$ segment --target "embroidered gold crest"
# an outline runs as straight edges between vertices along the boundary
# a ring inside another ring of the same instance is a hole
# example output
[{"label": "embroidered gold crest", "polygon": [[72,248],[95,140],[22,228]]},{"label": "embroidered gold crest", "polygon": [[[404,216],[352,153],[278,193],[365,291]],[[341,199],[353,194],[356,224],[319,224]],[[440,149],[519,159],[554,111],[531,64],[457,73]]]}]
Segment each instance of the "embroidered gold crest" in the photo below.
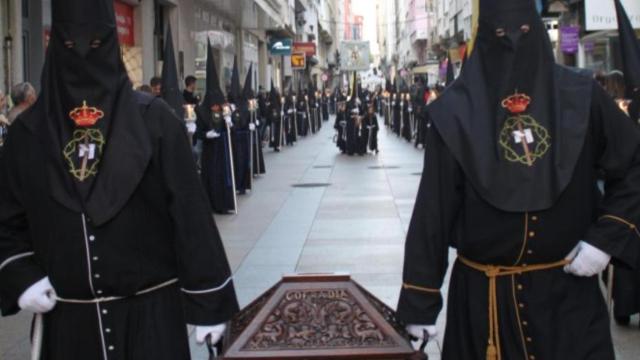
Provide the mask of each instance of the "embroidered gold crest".
[{"label": "embroidered gold crest", "polygon": [[506,160],[529,166],[533,166],[536,160],[540,159],[547,153],[551,146],[551,137],[547,129],[538,123],[532,116],[523,114],[526,110],[531,100],[527,95],[517,93],[503,100],[502,106],[510,111],[512,115],[506,120],[500,133],[499,140],[499,144],[504,150],[504,155]]},{"label": "embroidered gold crest", "polygon": [[69,113],[69,117],[73,120],[76,125],[76,129],[73,133],[72,140],[63,148],[63,155],[69,167],[69,171],[78,181],[82,182],[98,173],[98,167],[105,143],[105,139],[100,129],[92,128],[98,121],[104,117],[104,112],[96,107],[89,107],[85,100],[82,106],[74,109]]}]

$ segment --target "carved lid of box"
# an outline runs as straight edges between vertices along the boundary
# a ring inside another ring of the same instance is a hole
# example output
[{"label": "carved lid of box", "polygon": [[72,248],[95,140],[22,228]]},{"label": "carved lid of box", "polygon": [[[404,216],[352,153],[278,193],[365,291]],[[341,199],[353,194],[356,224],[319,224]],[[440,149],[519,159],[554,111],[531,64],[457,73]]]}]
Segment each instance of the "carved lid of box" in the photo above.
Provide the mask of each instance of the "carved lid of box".
[{"label": "carved lid of box", "polygon": [[359,358],[376,359],[401,359],[410,357],[415,352],[407,338],[402,326],[397,323],[393,311],[356,283],[347,275],[298,275],[286,276],[277,284],[243,310],[232,322],[224,359],[310,359],[314,358],[329,359]]}]

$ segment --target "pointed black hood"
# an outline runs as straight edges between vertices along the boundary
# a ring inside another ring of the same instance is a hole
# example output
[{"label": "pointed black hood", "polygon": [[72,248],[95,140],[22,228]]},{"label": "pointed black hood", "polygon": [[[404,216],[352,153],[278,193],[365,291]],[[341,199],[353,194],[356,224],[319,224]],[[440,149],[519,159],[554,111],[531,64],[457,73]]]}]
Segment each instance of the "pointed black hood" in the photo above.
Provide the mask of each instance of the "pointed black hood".
[{"label": "pointed black hood", "polygon": [[214,105],[219,105],[221,106],[226,102],[224,94],[221,88],[216,66],[211,45],[208,40],[207,49],[206,80],[205,96],[200,106],[204,111],[211,111],[211,107]]},{"label": "pointed black hood", "polygon": [[[533,0],[481,0],[478,33],[474,49],[459,77],[428,109],[428,114],[436,129],[462,168],[468,180],[483,199],[500,210],[519,212],[544,210],[552,207],[570,181],[586,135],[592,91],[592,79],[590,75],[576,72],[556,65],[546,29],[538,13]],[[516,93],[522,94],[513,100],[527,104],[521,114],[505,100]]]},{"label": "pointed black hood", "polygon": [[[149,136],[142,119],[134,93],[121,57],[113,5],[112,0],[53,0],[51,5],[52,13],[51,35],[42,76],[42,91],[29,119],[24,124],[39,135],[50,160],[47,171],[51,194],[54,199],[73,211],[83,212],[99,226],[116,215],[132,194],[139,183],[149,162],[152,151]],[[81,155],[84,146],[95,146],[95,152],[84,161]],[[83,122],[89,118],[81,114],[92,114],[95,121]]]},{"label": "pointed black hood", "polygon": [[171,25],[168,24],[165,38],[164,59],[161,78],[162,78],[162,97],[170,106],[175,112],[179,119],[183,119],[184,115],[184,98],[180,89],[172,37]]},{"label": "pointed black hood", "polygon": [[231,79],[230,93],[228,95],[231,102],[237,105],[241,98],[242,94],[242,90],[240,80],[239,70],[237,60],[237,56],[234,56],[234,60]]},{"label": "pointed black hood", "polygon": [[253,64],[251,64],[247,73],[242,93],[242,97],[245,102],[254,98],[254,92],[252,87],[253,81]]},{"label": "pointed black hood", "polygon": [[[627,97],[633,101],[635,106],[631,106],[630,109],[636,109],[640,102],[640,43],[632,26],[629,18],[620,0],[615,0],[615,5],[617,14],[618,22],[620,45],[622,53],[623,69],[626,87]],[[636,119],[640,117],[640,113],[629,114]]]}]

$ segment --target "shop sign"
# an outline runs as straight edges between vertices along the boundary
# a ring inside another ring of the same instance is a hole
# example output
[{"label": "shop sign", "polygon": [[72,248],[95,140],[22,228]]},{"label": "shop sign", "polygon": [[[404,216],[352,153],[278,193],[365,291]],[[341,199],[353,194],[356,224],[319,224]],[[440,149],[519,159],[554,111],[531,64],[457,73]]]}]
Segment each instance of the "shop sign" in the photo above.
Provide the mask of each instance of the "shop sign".
[{"label": "shop sign", "polygon": [[115,15],[116,19],[118,36],[120,45],[129,46],[135,46],[134,29],[134,14],[133,7],[129,5],[117,1],[114,2]]},{"label": "shop sign", "polygon": [[306,57],[304,53],[293,53],[291,56],[291,65],[292,69],[297,70],[302,70],[306,69]]},{"label": "shop sign", "polygon": [[[587,31],[613,30],[618,29],[616,12],[613,0],[585,0],[585,23]],[[622,3],[631,21],[632,25],[635,29],[640,29],[640,1],[636,0],[621,0]]]},{"label": "shop sign", "polygon": [[273,38],[269,44],[269,50],[272,55],[280,55],[287,56],[291,55],[292,51],[293,43],[292,39],[288,38]]},{"label": "shop sign", "polygon": [[312,56],[316,55],[316,44],[313,42],[294,42],[293,45],[293,53],[303,53],[307,56]]},{"label": "shop sign", "polygon": [[562,26],[560,29],[560,43],[562,52],[566,54],[576,54],[578,51],[580,39],[580,26]]}]

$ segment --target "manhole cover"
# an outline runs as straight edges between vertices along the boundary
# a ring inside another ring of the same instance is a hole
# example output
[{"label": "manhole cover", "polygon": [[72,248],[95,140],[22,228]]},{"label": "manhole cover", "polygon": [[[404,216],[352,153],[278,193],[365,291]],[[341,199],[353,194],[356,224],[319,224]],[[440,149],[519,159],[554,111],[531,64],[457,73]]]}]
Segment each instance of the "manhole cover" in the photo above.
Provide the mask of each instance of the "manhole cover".
[{"label": "manhole cover", "polygon": [[328,183],[301,183],[297,184],[293,184],[292,187],[297,188],[317,188],[328,187],[332,184]]},{"label": "manhole cover", "polygon": [[398,169],[401,167],[397,166],[369,166],[369,169]]},{"label": "manhole cover", "polygon": [[313,166],[314,169],[329,169],[334,167],[331,165],[316,165],[318,166]]}]

